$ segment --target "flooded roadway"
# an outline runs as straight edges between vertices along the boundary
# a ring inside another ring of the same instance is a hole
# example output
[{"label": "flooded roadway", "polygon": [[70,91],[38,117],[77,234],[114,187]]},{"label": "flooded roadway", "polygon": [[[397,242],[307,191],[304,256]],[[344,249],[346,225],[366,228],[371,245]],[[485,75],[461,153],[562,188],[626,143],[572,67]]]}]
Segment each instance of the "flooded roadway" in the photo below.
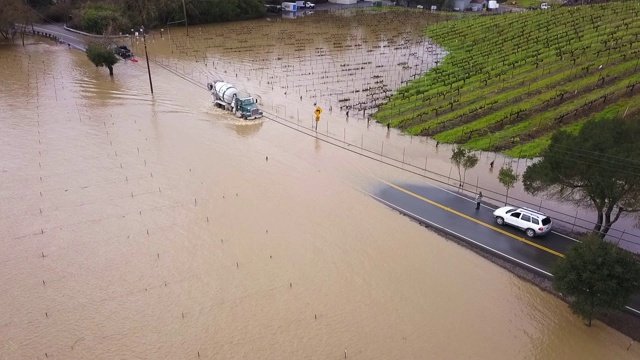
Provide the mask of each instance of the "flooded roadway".
[{"label": "flooded roadway", "polygon": [[[415,177],[343,150],[268,120],[247,124],[212,108],[206,91],[173,73],[207,76],[201,63],[161,45],[157,38],[151,49],[158,52],[152,65],[155,95],[149,96],[144,62],[117,64],[114,79],[90,64],[82,53],[46,42],[20,47],[1,46],[3,89],[0,93],[0,317],[0,358],[117,359],[292,359],[343,359],[346,351],[349,359],[448,358],[536,359],[565,358],[598,359],[636,359],[640,354],[637,344],[626,350],[631,340],[600,323],[588,329],[560,301],[480,257],[403,218],[363,194],[377,184],[376,177],[417,181]],[[248,67],[237,66],[239,84],[262,96],[264,107],[289,118],[320,101],[305,93],[291,97],[275,90],[255,92]],[[349,123],[332,100],[333,113],[325,110],[320,126],[339,124],[355,138],[395,140],[401,138],[379,126],[351,116]],[[363,31],[382,22],[370,17],[352,31]],[[312,28],[302,21],[286,24],[300,34]],[[214,55],[220,64],[231,64],[228,49]],[[258,21],[209,27],[253,26]],[[407,19],[406,26],[419,25],[421,19]],[[276,58],[264,68],[278,66]]]}]

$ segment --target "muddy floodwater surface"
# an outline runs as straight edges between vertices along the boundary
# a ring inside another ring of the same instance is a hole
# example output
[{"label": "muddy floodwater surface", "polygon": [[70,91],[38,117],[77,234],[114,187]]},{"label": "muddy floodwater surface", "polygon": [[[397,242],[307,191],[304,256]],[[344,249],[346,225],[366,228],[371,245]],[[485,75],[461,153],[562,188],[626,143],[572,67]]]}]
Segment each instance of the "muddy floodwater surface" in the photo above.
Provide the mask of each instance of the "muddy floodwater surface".
[{"label": "muddy floodwater surface", "polygon": [[[376,148],[385,143],[401,152],[406,143],[427,148],[428,141],[407,138],[365,120],[374,105],[398,85],[439,62],[446,53],[421,36],[421,30],[435,19],[419,14],[340,12],[312,14],[303,18],[262,20],[192,28],[189,38],[178,28],[148,37],[155,95],[150,96],[145,61],[118,63],[113,79],[89,63],[84,54],[34,37],[26,46],[0,46],[0,216],[0,359],[457,359],[639,359],[640,346],[630,345],[630,339],[598,322],[588,329],[562,302],[469,251],[398,215],[366,195],[380,185],[379,178],[410,182],[425,180],[310,136],[315,107],[323,107],[318,133]],[[269,117],[248,124],[213,107],[203,83],[213,78],[224,79],[255,95]],[[127,39],[140,54],[140,39]],[[441,158],[432,166],[446,166]]]}]

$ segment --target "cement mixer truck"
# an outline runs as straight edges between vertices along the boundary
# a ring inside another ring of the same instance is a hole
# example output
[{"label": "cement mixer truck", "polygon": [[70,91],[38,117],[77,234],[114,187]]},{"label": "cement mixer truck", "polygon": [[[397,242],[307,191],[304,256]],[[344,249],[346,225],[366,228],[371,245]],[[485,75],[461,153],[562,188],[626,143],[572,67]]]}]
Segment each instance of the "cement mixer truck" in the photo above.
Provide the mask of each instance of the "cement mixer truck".
[{"label": "cement mixer truck", "polygon": [[222,81],[215,81],[207,83],[207,87],[212,95],[214,106],[231,112],[238,117],[249,120],[257,119],[263,116],[263,112],[258,107],[255,100],[250,95],[239,92],[233,85]]}]

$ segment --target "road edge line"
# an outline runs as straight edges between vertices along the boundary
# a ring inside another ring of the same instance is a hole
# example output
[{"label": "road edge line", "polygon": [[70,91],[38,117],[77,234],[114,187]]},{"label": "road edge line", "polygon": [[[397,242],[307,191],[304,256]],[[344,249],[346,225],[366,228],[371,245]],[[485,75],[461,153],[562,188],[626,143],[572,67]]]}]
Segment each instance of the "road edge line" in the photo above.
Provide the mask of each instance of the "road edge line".
[{"label": "road edge line", "polygon": [[379,180],[383,183],[399,191],[423,201],[455,215],[483,226],[531,246],[535,247],[556,256],[563,258],[566,256],[562,253],[547,247],[511,233],[507,231],[463,213],[457,210],[436,201],[427,198],[412,191],[384,180]]},{"label": "road edge line", "polygon": [[[482,249],[490,251],[508,260],[521,265],[521,267],[527,269],[527,268],[535,270],[548,277],[553,278],[552,274],[545,271],[534,266],[512,257],[490,247],[475,241],[463,235],[456,233],[456,232],[442,226],[434,223],[408,211],[406,211],[374,195],[363,190],[360,190],[379,202],[416,221],[421,224],[433,227],[452,235],[461,240]],[[625,309],[636,316],[640,316],[640,310],[635,309],[625,305]]]},{"label": "road edge line", "polygon": [[376,196],[372,194],[368,195],[382,203],[404,215],[406,215],[423,224],[427,224],[432,227],[437,228],[450,234],[464,241],[493,252],[505,258],[529,268],[533,269],[541,273],[552,277],[553,275],[541,269],[510,256],[490,247],[475,241],[454,231],[434,223],[408,211],[406,211]]}]

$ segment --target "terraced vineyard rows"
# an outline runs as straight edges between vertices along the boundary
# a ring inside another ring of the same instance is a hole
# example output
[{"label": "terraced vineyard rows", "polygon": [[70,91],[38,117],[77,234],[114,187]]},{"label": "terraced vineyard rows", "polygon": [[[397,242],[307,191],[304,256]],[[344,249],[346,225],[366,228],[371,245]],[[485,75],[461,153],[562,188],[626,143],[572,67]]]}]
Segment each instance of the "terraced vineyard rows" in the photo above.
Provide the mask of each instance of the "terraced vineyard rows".
[{"label": "terraced vineyard rows", "polygon": [[546,11],[532,11],[495,16],[469,17],[432,26],[425,31],[431,39],[446,47],[450,53],[439,66],[398,91],[373,117],[380,122],[401,128],[409,134],[432,136],[440,142],[464,144],[473,149],[499,151],[518,157],[535,157],[545,148],[551,134],[562,127],[575,132],[587,118],[629,114],[640,110],[640,2],[621,2],[587,6],[563,7]]}]

